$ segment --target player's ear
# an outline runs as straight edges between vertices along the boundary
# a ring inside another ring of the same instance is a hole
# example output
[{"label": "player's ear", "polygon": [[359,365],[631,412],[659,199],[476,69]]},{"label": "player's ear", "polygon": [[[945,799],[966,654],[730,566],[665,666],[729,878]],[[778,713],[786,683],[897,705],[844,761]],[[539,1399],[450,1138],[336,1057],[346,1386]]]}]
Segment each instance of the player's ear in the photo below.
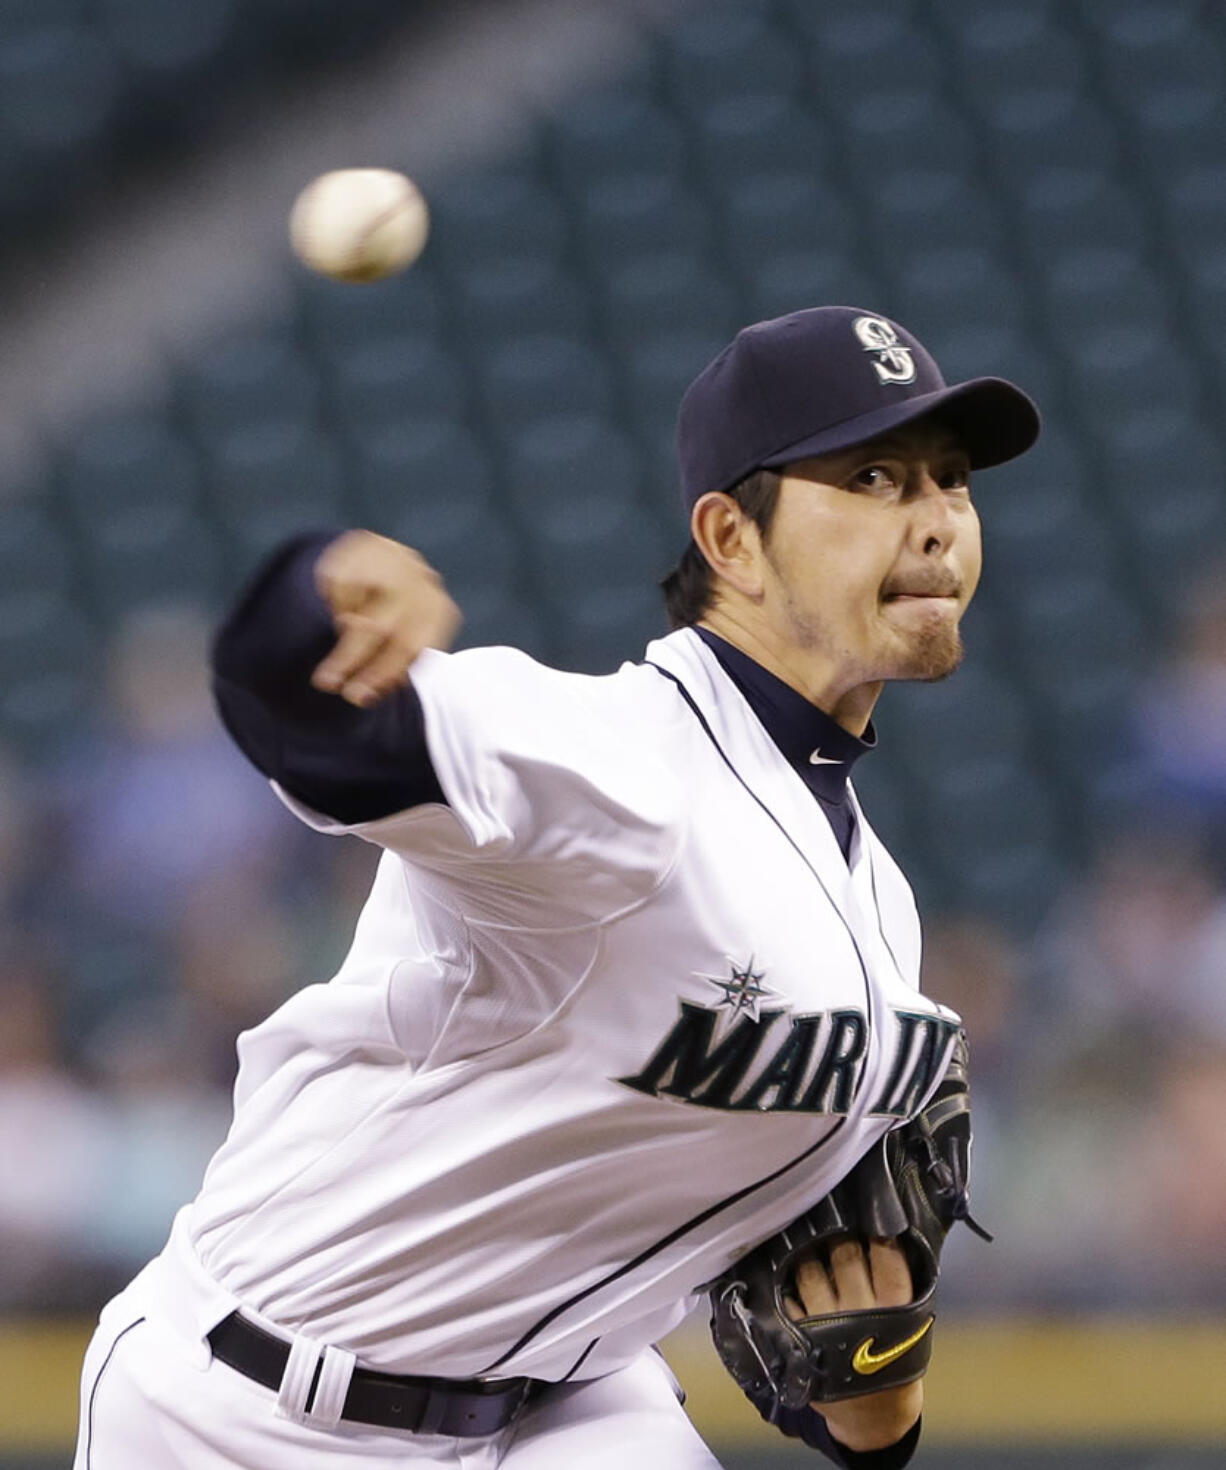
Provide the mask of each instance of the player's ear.
[{"label": "player's ear", "polygon": [[745,596],[755,601],[759,600],[763,591],[763,562],[761,534],[755,522],[731,496],[722,492],[709,492],[696,500],[691,517],[691,533],[694,541],[716,575]]}]

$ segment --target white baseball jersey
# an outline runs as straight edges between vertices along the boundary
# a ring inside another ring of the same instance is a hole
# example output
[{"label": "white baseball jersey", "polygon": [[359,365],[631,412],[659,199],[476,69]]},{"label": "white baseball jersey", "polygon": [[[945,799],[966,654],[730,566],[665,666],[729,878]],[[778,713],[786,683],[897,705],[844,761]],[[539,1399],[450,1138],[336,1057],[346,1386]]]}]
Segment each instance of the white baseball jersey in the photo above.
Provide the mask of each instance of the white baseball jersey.
[{"label": "white baseball jersey", "polygon": [[685,1315],[699,1287],[826,1192],[886,1129],[924,1103],[945,1064],[958,1018],[918,993],[919,925],[909,886],[860,813],[848,863],[820,807],[700,638],[686,629],[649,645],[645,662],[599,678],[553,671],[508,648],[424,654],[413,668],[432,760],[448,800],[347,829],[285,800],[321,831],[352,831],[386,849],[346,961],[330,984],[309,986],[240,1040],[235,1122],[181,1224],[208,1274],[247,1308],[283,1329],[340,1345],[385,1372],[596,1377],[626,1364]]}]

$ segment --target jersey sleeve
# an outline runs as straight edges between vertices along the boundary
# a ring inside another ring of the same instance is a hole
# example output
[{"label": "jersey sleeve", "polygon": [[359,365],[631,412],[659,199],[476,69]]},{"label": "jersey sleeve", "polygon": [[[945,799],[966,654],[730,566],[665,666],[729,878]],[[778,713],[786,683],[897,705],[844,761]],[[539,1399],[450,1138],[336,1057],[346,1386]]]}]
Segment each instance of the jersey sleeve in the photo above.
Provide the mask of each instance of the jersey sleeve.
[{"label": "jersey sleeve", "polygon": [[[626,681],[640,671],[633,668],[602,679],[552,670],[510,648],[480,648],[449,655],[428,649],[414,663],[411,676],[422,706],[429,758],[445,799],[445,806],[419,807],[370,822],[347,824],[330,821],[291,799],[289,806],[312,825],[327,832],[353,832],[449,879],[485,915],[526,923],[529,910],[547,908],[559,923],[612,912],[645,896],[665,876],[679,841],[678,786],[648,737],[649,712]],[[655,693],[654,679],[641,692]]]}]

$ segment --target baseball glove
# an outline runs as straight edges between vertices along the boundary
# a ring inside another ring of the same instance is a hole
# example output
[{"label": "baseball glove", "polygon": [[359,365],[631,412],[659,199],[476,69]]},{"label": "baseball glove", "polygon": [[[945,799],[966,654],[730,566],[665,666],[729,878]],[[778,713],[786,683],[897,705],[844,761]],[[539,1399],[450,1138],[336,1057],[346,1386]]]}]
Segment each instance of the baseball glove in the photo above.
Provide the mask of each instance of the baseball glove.
[{"label": "baseball glove", "polygon": [[[959,1033],[946,1073],[929,1103],[916,1118],[891,1131],[831,1192],[785,1230],[760,1245],[710,1285],[712,1336],[723,1363],[759,1411],[790,1409],[867,1394],[912,1382],[923,1375],[930,1359],[940,1252],[951,1225],[961,1219],[985,1239],[992,1239],[970,1216],[967,1182],[971,1131],[966,1039]],[[850,1237],[863,1241],[893,1239],[904,1249],[915,1290],[910,1304],[794,1318],[787,1311],[787,1299],[795,1300],[794,1271],[800,1260],[823,1254],[832,1242]]]}]

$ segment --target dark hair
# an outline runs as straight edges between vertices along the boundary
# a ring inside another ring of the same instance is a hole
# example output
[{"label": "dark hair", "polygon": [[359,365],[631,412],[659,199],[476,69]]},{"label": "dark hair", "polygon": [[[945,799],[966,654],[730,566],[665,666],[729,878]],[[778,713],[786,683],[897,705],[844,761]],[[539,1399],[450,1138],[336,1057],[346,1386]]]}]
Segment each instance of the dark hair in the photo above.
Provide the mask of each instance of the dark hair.
[{"label": "dark hair", "polygon": [[[714,594],[714,574],[704,555],[691,537],[676,567],[660,582],[671,628],[676,629],[694,624],[710,609]],[[777,505],[781,479],[778,472],[761,468],[752,472],[726,492],[758,527],[764,539],[769,533]]]}]

